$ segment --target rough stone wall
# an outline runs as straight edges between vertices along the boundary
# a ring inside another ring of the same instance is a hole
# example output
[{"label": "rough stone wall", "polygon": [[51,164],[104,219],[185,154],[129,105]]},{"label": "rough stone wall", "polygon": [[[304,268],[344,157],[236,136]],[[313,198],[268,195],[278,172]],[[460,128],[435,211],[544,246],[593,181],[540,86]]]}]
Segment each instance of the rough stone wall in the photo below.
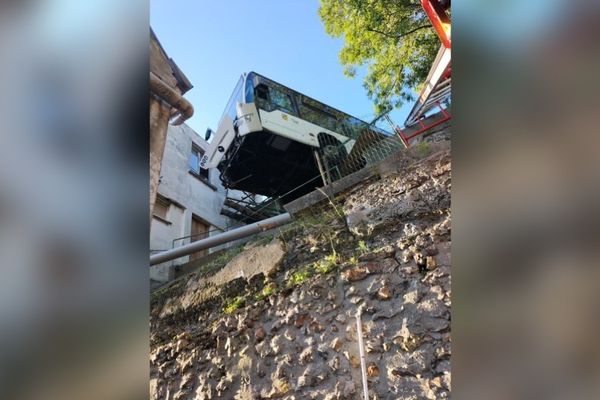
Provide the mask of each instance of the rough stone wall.
[{"label": "rough stone wall", "polygon": [[[410,167],[361,183],[337,198],[346,220],[334,222],[319,214],[303,217],[280,238],[286,253],[270,276],[256,275],[248,279],[241,277],[222,285],[200,284],[207,279],[192,275],[178,285],[153,297],[151,315],[151,399],[360,399],[362,393],[355,316],[359,311],[362,315],[370,399],[437,399],[450,397],[450,296],[450,151],[443,151],[417,161]],[[231,298],[244,299],[235,307],[231,307]],[[334,247],[334,259],[328,255]]]}]

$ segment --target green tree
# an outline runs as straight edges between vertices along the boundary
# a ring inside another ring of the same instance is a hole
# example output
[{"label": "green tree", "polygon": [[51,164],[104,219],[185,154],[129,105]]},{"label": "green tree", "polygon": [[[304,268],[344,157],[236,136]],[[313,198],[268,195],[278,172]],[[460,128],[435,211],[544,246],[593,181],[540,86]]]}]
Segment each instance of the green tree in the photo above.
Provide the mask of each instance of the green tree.
[{"label": "green tree", "polygon": [[413,100],[411,89],[418,91],[426,77],[440,45],[439,40],[427,16],[424,12],[418,0],[320,0],[319,14],[328,34],[334,37],[343,37],[344,45],[339,55],[340,62],[344,67],[344,74],[350,77],[356,77],[357,68],[367,66],[367,71],[363,84],[369,97],[375,102],[375,113],[379,114],[400,106],[405,102]]}]

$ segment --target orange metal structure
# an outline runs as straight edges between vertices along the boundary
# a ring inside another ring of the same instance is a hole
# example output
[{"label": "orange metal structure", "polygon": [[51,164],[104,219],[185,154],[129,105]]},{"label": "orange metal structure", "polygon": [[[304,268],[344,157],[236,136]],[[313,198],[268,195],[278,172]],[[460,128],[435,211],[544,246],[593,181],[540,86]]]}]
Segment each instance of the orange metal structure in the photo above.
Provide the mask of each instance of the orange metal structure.
[{"label": "orange metal structure", "polygon": [[450,18],[447,12],[450,8],[450,1],[430,0],[421,0],[421,5],[431,21],[444,47],[451,49],[451,25]]},{"label": "orange metal structure", "polygon": [[[394,130],[398,133],[404,143],[408,148],[408,141],[412,138],[426,132],[435,126],[450,119],[451,115],[442,107],[442,103],[451,96],[451,24],[449,12],[450,8],[450,0],[421,0],[421,4],[425,12],[431,21],[433,26],[441,41],[441,45],[436,58],[426,79],[422,89],[404,124],[405,128],[420,124],[420,129],[406,137],[398,126],[394,126]],[[436,107],[440,108],[443,118],[432,125],[424,124],[425,115]]]}]

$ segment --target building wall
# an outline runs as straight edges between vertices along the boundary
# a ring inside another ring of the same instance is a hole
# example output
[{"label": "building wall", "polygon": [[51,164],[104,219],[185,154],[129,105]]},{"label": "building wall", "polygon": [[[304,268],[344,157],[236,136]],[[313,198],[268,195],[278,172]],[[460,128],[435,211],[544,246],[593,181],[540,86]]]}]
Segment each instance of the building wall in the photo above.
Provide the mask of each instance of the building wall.
[{"label": "building wall", "polygon": [[[158,186],[158,194],[164,198],[172,201],[167,213],[166,221],[156,217],[152,217],[150,237],[150,250],[154,252],[171,249],[174,239],[190,235],[193,214],[211,226],[211,236],[235,226],[236,222],[219,214],[226,196],[226,191],[220,182],[218,169],[209,170],[209,185],[204,182],[190,172],[189,161],[193,144],[203,150],[208,147],[208,143],[187,125],[183,124],[179,126],[169,126],[160,175],[160,182]],[[172,278],[172,268],[189,260],[188,256],[152,267],[151,278],[155,280],[166,281]],[[183,241],[177,241],[176,246],[181,245]],[[188,238],[184,243],[190,243]],[[209,252],[219,250],[215,248]]]},{"label": "building wall", "polygon": [[160,101],[151,95],[149,100],[150,108],[150,153],[149,157],[150,179],[150,219],[154,208],[161,165],[165,143],[165,137],[168,125],[170,113],[170,108]]},{"label": "building wall", "polygon": [[[150,130],[150,183],[149,187],[150,191],[149,212],[151,221],[157,190],[158,181],[161,167],[167,129],[171,112],[171,106],[158,98],[153,94],[151,89],[149,102]],[[152,30],[150,33],[150,71],[158,77],[166,84],[179,93],[183,94],[192,88],[191,84],[173,61],[169,58]]]}]

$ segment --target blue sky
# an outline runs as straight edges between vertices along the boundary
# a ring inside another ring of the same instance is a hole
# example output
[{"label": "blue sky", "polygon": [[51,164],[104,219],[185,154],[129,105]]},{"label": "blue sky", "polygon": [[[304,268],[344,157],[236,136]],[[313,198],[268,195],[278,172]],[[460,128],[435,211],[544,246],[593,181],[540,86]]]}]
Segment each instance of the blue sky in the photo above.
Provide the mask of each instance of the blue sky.
[{"label": "blue sky", "polygon": [[[150,0],[150,23],[162,45],[195,87],[184,96],[194,105],[195,114],[187,123],[202,136],[209,125],[214,130],[241,73],[247,71],[255,71],[307,95],[368,122],[374,117],[372,101],[367,97],[360,78],[351,79],[343,76],[343,69],[338,60],[338,54],[343,44],[342,39],[335,39],[327,35],[318,15],[319,0]],[[391,115],[396,124],[402,124],[412,105],[407,103],[402,109],[394,111]],[[390,130],[389,126],[383,124],[384,129]]]}]

